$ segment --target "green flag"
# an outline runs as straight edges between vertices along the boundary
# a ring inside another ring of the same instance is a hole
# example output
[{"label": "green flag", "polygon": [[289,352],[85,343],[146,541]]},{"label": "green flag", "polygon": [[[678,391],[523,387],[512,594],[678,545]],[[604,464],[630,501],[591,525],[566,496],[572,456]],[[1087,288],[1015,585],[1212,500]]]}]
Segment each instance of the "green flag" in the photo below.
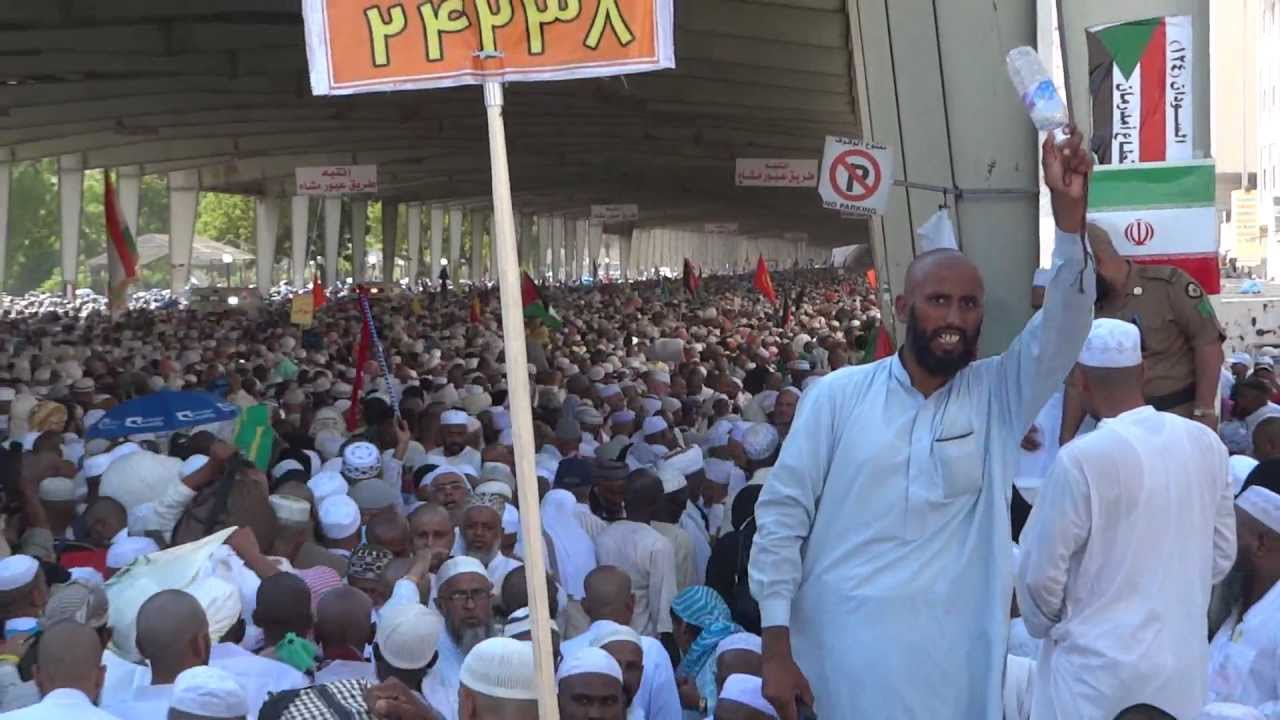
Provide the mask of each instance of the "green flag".
[{"label": "green flag", "polygon": [[244,410],[237,422],[234,439],[235,444],[245,457],[261,470],[267,471],[272,456],[274,433],[271,426],[269,405],[259,404]]}]

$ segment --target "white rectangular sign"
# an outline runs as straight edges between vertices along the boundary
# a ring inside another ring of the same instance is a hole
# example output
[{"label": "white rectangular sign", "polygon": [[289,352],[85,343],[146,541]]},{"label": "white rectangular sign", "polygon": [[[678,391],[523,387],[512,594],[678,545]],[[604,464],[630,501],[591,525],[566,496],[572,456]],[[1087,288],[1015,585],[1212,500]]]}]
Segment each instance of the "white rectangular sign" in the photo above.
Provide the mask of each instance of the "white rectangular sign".
[{"label": "white rectangular sign", "polygon": [[817,187],[818,179],[819,161],[814,159],[769,159],[737,158],[736,163],[735,185],[742,187]]},{"label": "white rectangular sign", "polygon": [[607,222],[622,222],[638,220],[639,213],[638,204],[613,204],[609,205],[591,205],[591,219]]},{"label": "white rectangular sign", "polygon": [[704,223],[704,233],[711,234],[733,234],[738,232],[740,224],[731,222],[722,222],[718,223]]},{"label": "white rectangular sign", "polygon": [[298,195],[335,195],[365,193],[376,193],[378,189],[377,165],[357,165],[351,166],[308,167],[294,169]]},{"label": "white rectangular sign", "polygon": [[821,174],[818,189],[825,208],[843,212],[875,215],[882,213],[887,205],[894,178],[894,154],[890,147],[858,139],[827,137],[821,168]]}]

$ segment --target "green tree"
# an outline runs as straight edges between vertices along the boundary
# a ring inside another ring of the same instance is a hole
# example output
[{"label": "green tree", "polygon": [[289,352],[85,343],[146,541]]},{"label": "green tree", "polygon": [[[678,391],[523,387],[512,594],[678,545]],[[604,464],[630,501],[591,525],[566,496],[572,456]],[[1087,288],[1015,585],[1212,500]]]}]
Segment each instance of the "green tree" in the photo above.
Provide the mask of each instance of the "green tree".
[{"label": "green tree", "polygon": [[60,237],[55,163],[51,158],[42,161],[16,163],[11,167],[10,209],[8,221],[9,236],[6,251],[6,267],[3,290],[13,294],[21,294],[35,289],[58,272]]},{"label": "green tree", "polygon": [[251,196],[201,192],[197,214],[196,234],[200,236],[250,252],[255,252],[255,203]]}]

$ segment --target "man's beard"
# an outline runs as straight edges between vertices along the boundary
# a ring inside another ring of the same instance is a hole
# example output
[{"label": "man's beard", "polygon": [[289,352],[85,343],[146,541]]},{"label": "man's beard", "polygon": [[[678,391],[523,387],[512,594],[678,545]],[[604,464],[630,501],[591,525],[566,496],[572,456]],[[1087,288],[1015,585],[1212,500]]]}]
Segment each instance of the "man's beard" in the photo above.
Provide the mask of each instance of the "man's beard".
[{"label": "man's beard", "polygon": [[496,635],[496,627],[491,623],[485,623],[480,625],[455,626],[451,623],[447,629],[451,638],[464,657],[479,643]]},{"label": "man's beard", "polygon": [[443,447],[446,457],[454,457],[464,452],[467,446],[465,443],[454,443],[446,442]]},{"label": "man's beard", "polygon": [[495,547],[489,550],[476,550],[469,547],[464,551],[466,555],[478,560],[487,567],[497,556],[499,552],[499,548]]},{"label": "man's beard", "polygon": [[[907,329],[909,346],[915,359],[925,371],[934,376],[950,378],[976,359],[979,332],[971,335],[961,328],[944,326],[927,335],[921,330],[914,307],[909,308]],[[947,355],[940,355],[932,350],[930,342],[944,332],[954,332],[960,334],[961,340],[959,352]]]}]

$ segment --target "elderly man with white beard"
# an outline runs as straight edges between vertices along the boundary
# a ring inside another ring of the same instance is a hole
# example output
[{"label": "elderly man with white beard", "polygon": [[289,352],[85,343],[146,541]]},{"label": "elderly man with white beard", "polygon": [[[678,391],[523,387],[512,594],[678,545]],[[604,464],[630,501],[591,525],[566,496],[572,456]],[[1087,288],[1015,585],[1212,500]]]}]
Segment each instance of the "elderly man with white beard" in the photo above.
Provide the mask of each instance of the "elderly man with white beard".
[{"label": "elderly man with white beard", "polygon": [[439,639],[437,663],[428,676],[423,686],[423,697],[447,720],[458,720],[458,693],[462,663],[467,654],[479,643],[498,634],[492,612],[492,596],[493,588],[484,565],[475,558],[465,556],[453,558],[442,565],[436,576],[437,595],[435,603],[445,620],[445,634]]}]

